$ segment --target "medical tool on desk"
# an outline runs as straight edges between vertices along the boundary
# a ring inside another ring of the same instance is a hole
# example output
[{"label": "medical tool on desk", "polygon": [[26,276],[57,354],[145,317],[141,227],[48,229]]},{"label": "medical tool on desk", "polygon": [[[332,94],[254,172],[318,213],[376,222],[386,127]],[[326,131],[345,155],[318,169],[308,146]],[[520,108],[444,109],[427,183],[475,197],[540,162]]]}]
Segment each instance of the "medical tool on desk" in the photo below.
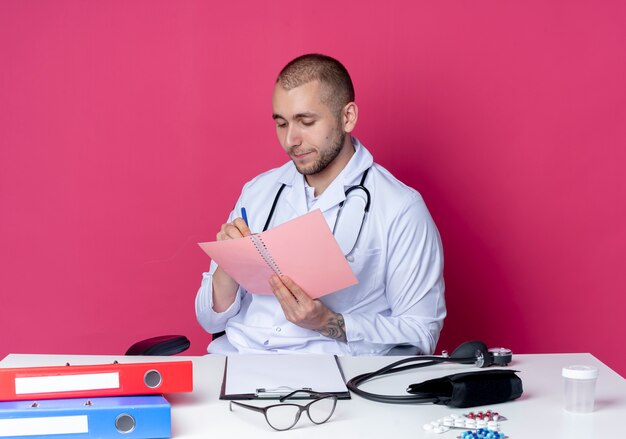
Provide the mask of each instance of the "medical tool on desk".
[{"label": "medical tool on desk", "polygon": [[[339,245],[344,255],[348,258],[356,246],[360,237],[366,217],[371,205],[371,196],[369,191],[364,185],[364,183],[370,168],[363,173],[359,184],[352,186],[345,190],[345,195],[346,199],[339,204],[339,209],[333,230],[333,234]],[[264,227],[263,231],[267,230],[271,222],[277,204],[282,192],[286,185],[283,183],[279,189],[274,199]],[[341,227],[341,233],[337,233],[339,224],[357,222],[359,217],[361,219],[358,227],[354,227],[354,225]],[[340,220],[342,217],[347,218],[348,221]]]},{"label": "medical tool on desk", "polygon": [[417,356],[403,359],[395,362],[376,371],[359,375],[353,378],[347,383],[347,387],[353,392],[364,398],[379,402],[404,404],[411,403],[428,403],[443,404],[454,407],[469,407],[504,402],[518,398],[523,392],[521,379],[511,370],[501,369],[486,371],[459,373],[410,385],[407,389],[408,395],[381,395],[365,391],[359,388],[360,385],[376,377],[402,371],[430,366],[441,363],[471,364],[477,367],[484,368],[492,365],[505,366],[509,364],[512,358],[512,352],[505,348],[488,349],[485,344],[479,341],[470,341],[462,344],[451,355],[433,356]]}]

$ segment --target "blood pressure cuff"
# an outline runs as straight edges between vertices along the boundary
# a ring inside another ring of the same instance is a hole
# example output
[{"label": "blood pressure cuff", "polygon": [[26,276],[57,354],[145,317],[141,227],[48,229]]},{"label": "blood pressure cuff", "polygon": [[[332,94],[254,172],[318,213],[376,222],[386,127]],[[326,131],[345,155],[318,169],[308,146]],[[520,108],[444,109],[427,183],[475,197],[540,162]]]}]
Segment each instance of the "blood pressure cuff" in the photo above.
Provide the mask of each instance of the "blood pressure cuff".
[{"label": "blood pressure cuff", "polygon": [[522,381],[513,370],[490,370],[455,374],[410,385],[407,390],[408,393],[432,399],[434,403],[454,407],[463,408],[501,403],[519,398],[523,394]]}]

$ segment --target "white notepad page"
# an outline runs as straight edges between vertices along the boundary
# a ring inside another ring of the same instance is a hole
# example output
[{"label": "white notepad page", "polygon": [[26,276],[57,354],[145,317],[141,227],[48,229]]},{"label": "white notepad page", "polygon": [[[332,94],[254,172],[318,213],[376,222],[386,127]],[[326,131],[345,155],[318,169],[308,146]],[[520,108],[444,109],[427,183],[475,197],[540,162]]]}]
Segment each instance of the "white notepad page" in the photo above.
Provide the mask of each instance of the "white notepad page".
[{"label": "white notepad page", "polygon": [[[228,356],[227,365],[225,395],[246,394],[255,394],[259,388],[271,391],[275,389],[294,390],[307,388],[317,392],[339,393],[348,391],[335,356],[331,355],[303,354],[240,354]],[[289,393],[289,391],[283,391],[280,393]]]}]

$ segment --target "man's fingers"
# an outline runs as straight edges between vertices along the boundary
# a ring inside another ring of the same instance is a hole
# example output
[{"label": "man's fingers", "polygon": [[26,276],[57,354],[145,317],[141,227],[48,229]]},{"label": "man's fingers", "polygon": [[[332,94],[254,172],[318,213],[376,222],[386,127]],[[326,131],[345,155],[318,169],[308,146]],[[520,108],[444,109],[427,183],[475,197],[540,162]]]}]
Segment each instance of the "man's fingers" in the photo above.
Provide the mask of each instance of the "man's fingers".
[{"label": "man's fingers", "polygon": [[298,302],[302,302],[307,300],[311,300],[309,296],[304,292],[300,286],[295,283],[292,279],[285,275],[279,277],[281,281],[287,289],[288,289]]},{"label": "man's fingers", "polygon": [[216,236],[218,241],[240,238],[251,234],[250,230],[245,222],[242,218],[237,218],[232,222],[223,224],[220,230]]},{"label": "man's fingers", "polygon": [[237,217],[239,218],[235,218],[232,224],[238,229],[242,236],[248,236],[252,233],[251,232],[248,226],[245,221],[241,218]]},{"label": "man's fingers", "polygon": [[287,320],[301,327],[314,330],[321,333],[320,328],[326,330],[330,320],[335,314],[321,302],[310,298],[293,280],[286,276],[279,276],[273,275],[270,279],[270,284],[274,293],[282,308]]},{"label": "man's fingers", "polygon": [[223,224],[217,236],[217,240],[223,240],[234,239],[243,237],[243,235],[239,229],[232,223]]},{"label": "man's fingers", "polygon": [[277,275],[272,275],[269,281],[273,291],[275,295],[281,304],[282,305],[292,305],[298,302],[296,298],[292,293]]}]

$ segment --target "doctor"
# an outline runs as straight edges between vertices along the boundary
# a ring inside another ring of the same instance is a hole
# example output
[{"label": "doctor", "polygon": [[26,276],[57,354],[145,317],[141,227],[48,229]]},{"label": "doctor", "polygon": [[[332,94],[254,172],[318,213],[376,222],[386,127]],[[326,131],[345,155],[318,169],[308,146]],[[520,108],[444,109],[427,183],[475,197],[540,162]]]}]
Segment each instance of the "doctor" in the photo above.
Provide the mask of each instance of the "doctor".
[{"label": "doctor", "polygon": [[[212,333],[225,330],[226,336],[219,337],[209,345],[208,352],[222,354],[237,353],[289,352],[326,353],[344,355],[385,355],[398,345],[411,345],[411,353],[429,354],[434,351],[445,316],[442,245],[437,229],[419,193],[397,180],[386,169],[375,163],[369,151],[351,134],[359,118],[352,82],[346,68],[335,59],[323,55],[311,54],[295,58],[281,71],[273,91],[273,115],[279,141],[291,160],[282,166],[261,174],[246,184],[228,220],[216,235],[218,240],[239,238],[280,224],[315,209],[320,209],[338,241],[363,223],[360,233],[344,252],[359,283],[316,300],[312,299],[286,275],[268,279],[275,296],[252,294],[244,290],[225,272],[212,261],[209,272],[204,274],[196,299],[196,316],[205,330]],[[369,191],[370,209],[358,218],[340,214],[340,205],[346,198],[346,192],[361,183],[367,190],[359,190],[361,198]],[[240,216],[242,206],[246,208],[248,225]],[[300,257],[306,261],[307,249],[300,249]]]}]

